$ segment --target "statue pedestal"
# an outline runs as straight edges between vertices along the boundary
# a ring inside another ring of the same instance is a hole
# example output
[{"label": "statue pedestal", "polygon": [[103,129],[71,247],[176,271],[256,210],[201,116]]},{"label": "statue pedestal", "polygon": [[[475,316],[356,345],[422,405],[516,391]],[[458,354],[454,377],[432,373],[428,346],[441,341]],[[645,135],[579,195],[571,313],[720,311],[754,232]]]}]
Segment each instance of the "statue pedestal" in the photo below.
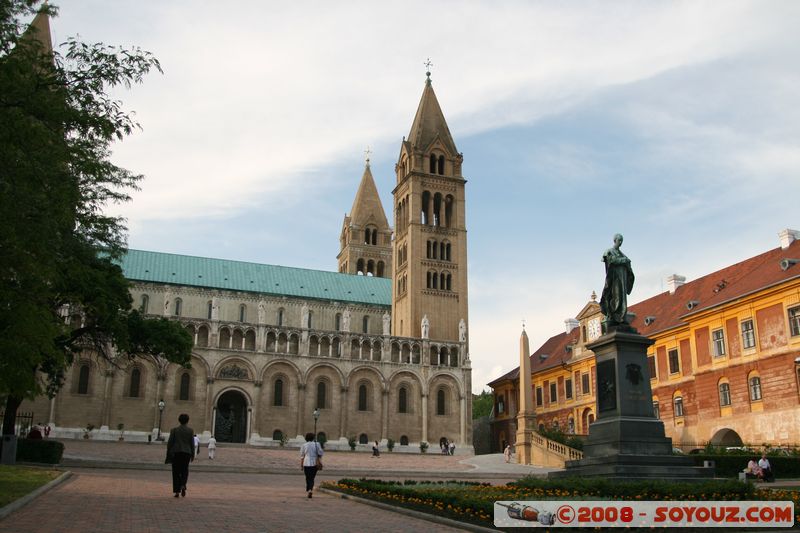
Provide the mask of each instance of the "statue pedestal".
[{"label": "statue pedestal", "polygon": [[706,480],[714,476],[713,468],[694,467],[692,458],[672,454],[672,441],[665,436],[663,423],[654,417],[646,351],[653,341],[633,331],[614,330],[586,346],[595,352],[597,380],[595,384],[597,412],[597,420],[589,427],[589,435],[584,444],[584,459],[567,462],[565,471],[550,473],[551,477],[602,477],[610,479],[671,479],[689,481]]},{"label": "statue pedestal", "polygon": [[535,422],[535,415],[529,414],[520,414],[517,415],[517,425],[518,429],[516,433],[515,450],[518,464],[531,465],[533,460],[532,435]]}]

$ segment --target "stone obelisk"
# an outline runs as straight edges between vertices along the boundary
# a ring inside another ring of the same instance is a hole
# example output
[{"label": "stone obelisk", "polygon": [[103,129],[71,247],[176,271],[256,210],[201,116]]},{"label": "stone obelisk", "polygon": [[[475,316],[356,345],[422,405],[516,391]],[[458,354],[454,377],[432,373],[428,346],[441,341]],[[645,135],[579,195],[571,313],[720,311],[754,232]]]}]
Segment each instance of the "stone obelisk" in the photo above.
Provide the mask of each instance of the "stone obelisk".
[{"label": "stone obelisk", "polygon": [[524,328],[520,338],[519,397],[519,410],[517,415],[516,452],[518,464],[531,465],[532,453],[531,442],[532,432],[535,426],[535,418],[533,407],[532,379],[531,374],[529,340]]}]

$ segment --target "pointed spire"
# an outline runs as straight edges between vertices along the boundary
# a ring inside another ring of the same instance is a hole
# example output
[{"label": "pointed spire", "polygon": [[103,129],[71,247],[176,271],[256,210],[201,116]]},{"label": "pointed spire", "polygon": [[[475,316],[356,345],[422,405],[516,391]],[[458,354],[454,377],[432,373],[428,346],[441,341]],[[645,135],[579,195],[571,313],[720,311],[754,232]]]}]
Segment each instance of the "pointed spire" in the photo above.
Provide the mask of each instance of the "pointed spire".
[{"label": "pointed spire", "polygon": [[430,74],[428,70],[424,89],[407,141],[418,150],[426,150],[432,142],[439,138],[451,155],[455,156],[458,152],[431,83]]},{"label": "pointed spire", "polygon": [[351,209],[349,216],[351,222],[359,226],[363,226],[370,220],[382,230],[388,227],[388,222],[371,171],[368,154],[367,155],[364,172]]},{"label": "pointed spire", "polygon": [[49,21],[49,16],[45,10],[41,9],[37,14],[22,36],[20,41],[37,42],[40,44],[42,52],[48,55],[52,55],[53,51],[52,44],[52,39]]}]

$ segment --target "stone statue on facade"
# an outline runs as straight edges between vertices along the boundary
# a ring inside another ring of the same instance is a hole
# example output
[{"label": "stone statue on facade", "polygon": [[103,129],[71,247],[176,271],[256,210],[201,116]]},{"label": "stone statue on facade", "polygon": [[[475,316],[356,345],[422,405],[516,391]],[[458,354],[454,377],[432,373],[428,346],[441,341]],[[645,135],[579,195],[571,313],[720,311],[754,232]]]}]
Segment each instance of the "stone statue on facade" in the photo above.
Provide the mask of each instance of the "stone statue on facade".
[{"label": "stone statue on facade", "polygon": [[212,300],[212,308],[211,317],[212,321],[218,321],[219,319],[219,300],[217,297],[213,297]]},{"label": "stone statue on facade", "polygon": [[466,342],[466,337],[467,329],[466,324],[464,319],[462,318],[459,322],[458,328],[459,330],[459,341],[462,342]]},{"label": "stone statue on facade", "polygon": [[391,323],[391,318],[388,312],[385,312],[382,317],[383,323],[383,335],[387,336],[390,335]]},{"label": "stone statue on facade", "polygon": [[266,303],[263,301],[259,301],[258,306],[258,323],[261,324],[265,324],[266,320]]},{"label": "stone statue on facade", "polygon": [[342,330],[345,332],[350,332],[351,314],[349,310],[350,309],[345,309],[345,310],[342,315]]},{"label": "stone statue on facade", "polygon": [[421,337],[424,339],[428,339],[429,335],[430,323],[428,318],[427,315],[424,315],[421,322]]},{"label": "stone statue on facade", "polygon": [[600,302],[601,311],[605,315],[607,327],[625,326],[629,324],[627,317],[627,296],[631,293],[634,282],[634,274],[631,267],[631,262],[620,249],[623,239],[622,234],[615,234],[614,239],[614,246],[604,253],[602,259],[605,264],[606,278]]},{"label": "stone statue on facade", "polygon": [[169,316],[170,314],[170,303],[171,297],[170,293],[166,293],[165,295],[164,302],[163,315],[165,316]]}]

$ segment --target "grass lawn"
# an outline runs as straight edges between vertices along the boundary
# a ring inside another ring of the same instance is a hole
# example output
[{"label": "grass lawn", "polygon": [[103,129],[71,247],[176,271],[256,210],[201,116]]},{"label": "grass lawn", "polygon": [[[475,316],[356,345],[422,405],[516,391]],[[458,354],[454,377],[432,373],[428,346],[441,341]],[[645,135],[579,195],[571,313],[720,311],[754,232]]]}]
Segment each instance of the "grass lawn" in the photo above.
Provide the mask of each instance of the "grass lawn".
[{"label": "grass lawn", "polygon": [[44,485],[62,474],[60,471],[34,467],[22,466],[0,465],[0,507],[4,506]]}]

